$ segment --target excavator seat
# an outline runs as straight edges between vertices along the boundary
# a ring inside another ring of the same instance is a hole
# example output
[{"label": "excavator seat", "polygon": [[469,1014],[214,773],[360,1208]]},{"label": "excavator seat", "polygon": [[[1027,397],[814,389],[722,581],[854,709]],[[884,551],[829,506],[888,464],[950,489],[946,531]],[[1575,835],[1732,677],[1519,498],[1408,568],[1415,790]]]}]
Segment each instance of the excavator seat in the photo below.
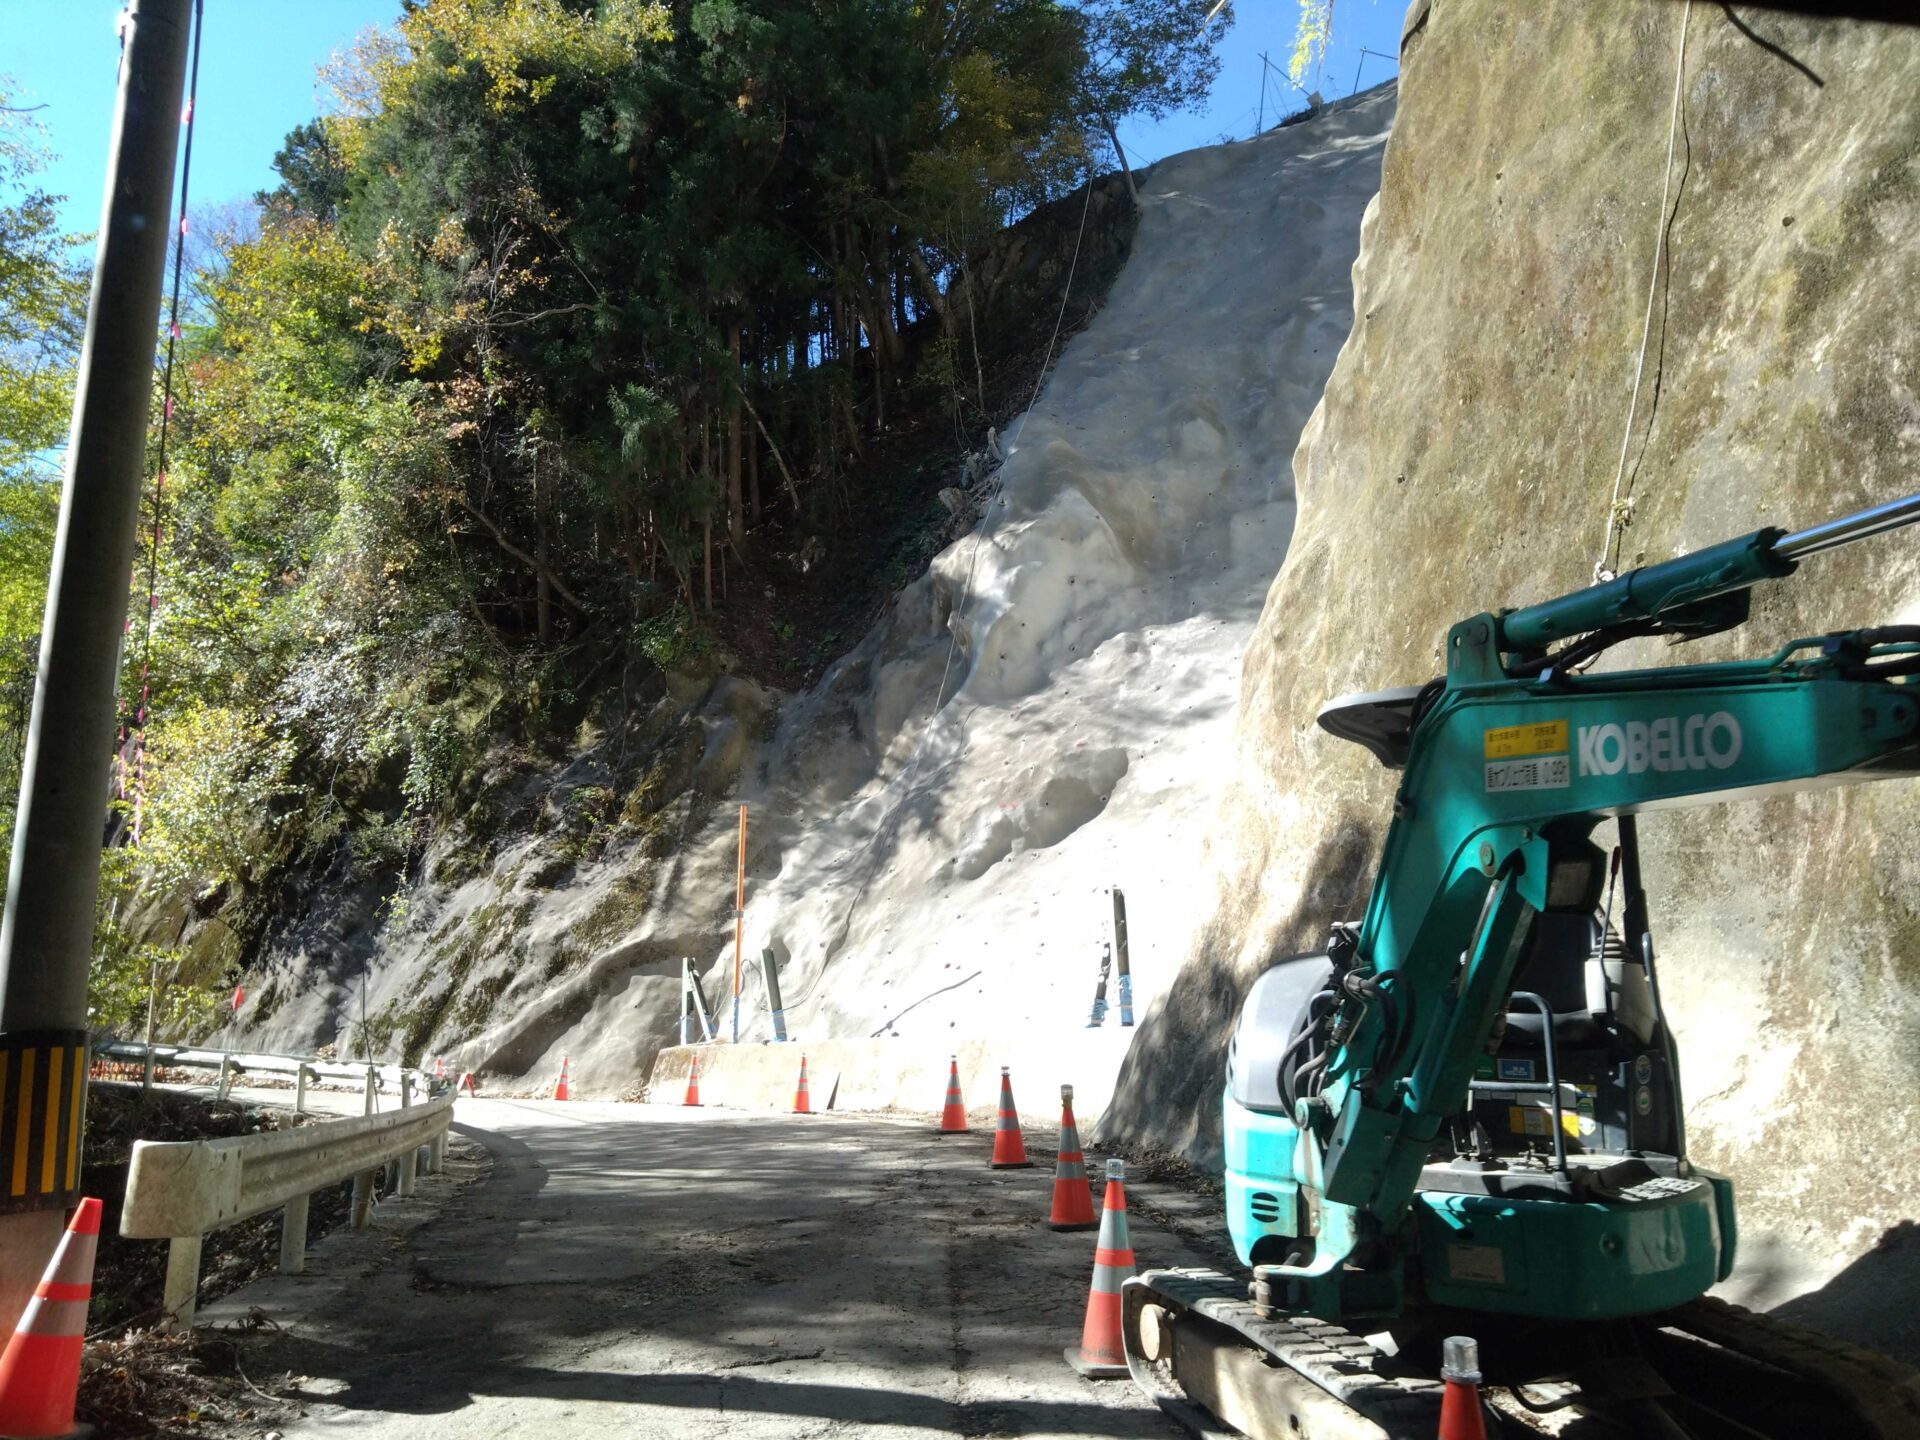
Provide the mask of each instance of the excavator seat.
[{"label": "excavator seat", "polygon": [[[1605,1016],[1604,987],[1592,985],[1599,962],[1597,951],[1598,921],[1588,915],[1546,912],[1536,915],[1526,951],[1515,977],[1514,990],[1538,994],[1553,1011],[1555,1040],[1560,1047],[1589,1044],[1601,1036],[1593,1000],[1601,998],[1600,1015]],[[1507,1038],[1534,1047],[1540,1047],[1544,1021],[1537,1009],[1524,1002],[1514,1002],[1507,1012]]]}]

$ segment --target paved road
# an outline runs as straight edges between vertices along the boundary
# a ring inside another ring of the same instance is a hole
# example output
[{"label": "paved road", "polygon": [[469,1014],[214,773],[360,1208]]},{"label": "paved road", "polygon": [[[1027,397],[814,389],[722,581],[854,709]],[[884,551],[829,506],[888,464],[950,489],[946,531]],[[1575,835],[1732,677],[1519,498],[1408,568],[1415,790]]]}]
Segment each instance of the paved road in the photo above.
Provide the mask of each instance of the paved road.
[{"label": "paved road", "polygon": [[[450,1196],[429,1221],[380,1241],[388,1261],[363,1284],[304,1284],[290,1329],[249,1353],[252,1374],[293,1372],[314,1402],[305,1418],[283,1427],[289,1440],[350,1430],[358,1436],[833,1436],[858,1428],[863,1435],[1171,1436],[1178,1433],[1127,1382],[1090,1383],[1067,1370],[1059,1351],[1078,1339],[1095,1237],[1045,1229],[1052,1167],[995,1172],[986,1167],[990,1137],[935,1138],[924,1124],[848,1116],[790,1117],[637,1105],[467,1100],[458,1107],[460,1129],[486,1145],[492,1168]],[[1136,1213],[1133,1240],[1145,1263],[1203,1263],[1206,1258]],[[219,1308],[241,1310],[258,1298],[243,1291]],[[341,1271],[322,1254],[315,1269]]]}]

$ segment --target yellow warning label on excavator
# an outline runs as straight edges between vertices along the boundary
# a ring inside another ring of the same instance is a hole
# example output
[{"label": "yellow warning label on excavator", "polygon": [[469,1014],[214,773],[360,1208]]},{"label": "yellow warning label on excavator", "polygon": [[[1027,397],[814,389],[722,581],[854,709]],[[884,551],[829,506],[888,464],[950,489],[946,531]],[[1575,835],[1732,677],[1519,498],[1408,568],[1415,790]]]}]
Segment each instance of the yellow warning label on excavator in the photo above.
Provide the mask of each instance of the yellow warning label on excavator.
[{"label": "yellow warning label on excavator", "polygon": [[1569,749],[1567,720],[1559,719],[1501,728],[1489,729],[1483,732],[1485,759],[1505,759],[1565,752]]},{"label": "yellow warning label on excavator", "polygon": [[[1552,1132],[1551,1110],[1543,1106],[1509,1106],[1509,1122],[1510,1132],[1517,1135],[1549,1136]],[[1561,1121],[1564,1132],[1570,1137],[1577,1138],[1581,1132],[1577,1115],[1570,1112],[1562,1111]]]}]

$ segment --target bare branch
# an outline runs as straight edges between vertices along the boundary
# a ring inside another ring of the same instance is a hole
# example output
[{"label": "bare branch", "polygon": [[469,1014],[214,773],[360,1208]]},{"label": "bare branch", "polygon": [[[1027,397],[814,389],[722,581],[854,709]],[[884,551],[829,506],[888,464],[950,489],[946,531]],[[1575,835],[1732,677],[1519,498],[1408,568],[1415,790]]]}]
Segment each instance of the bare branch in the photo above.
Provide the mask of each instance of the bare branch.
[{"label": "bare branch", "polygon": [[801,500],[793,477],[777,445],[742,387],[739,394],[743,404],[758,430],[767,443],[781,472],[787,490],[794,503],[797,515],[801,508]]},{"label": "bare branch", "polygon": [[455,495],[456,502],[486,529],[502,550],[547,580],[557,594],[583,618],[590,614],[587,608],[549,567],[509,540],[493,519],[461,495]]}]

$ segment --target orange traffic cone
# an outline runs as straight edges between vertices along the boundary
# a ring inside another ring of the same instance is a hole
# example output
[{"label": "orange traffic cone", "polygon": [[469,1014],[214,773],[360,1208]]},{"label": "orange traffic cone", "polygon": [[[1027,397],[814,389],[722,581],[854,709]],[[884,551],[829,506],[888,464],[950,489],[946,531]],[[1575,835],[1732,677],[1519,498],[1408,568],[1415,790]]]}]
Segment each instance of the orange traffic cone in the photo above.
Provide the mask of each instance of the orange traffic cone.
[{"label": "orange traffic cone", "polygon": [[456,1094],[463,1091],[477,1099],[477,1084],[473,1072],[463,1072],[456,1088]]},{"label": "orange traffic cone", "polygon": [[1088,1379],[1125,1378],[1128,1374],[1122,1335],[1122,1284],[1133,1272],[1135,1263],[1128,1233],[1123,1160],[1107,1160],[1107,1184],[1081,1344],[1063,1351],[1068,1364]]},{"label": "orange traffic cone", "polygon": [[443,1060],[436,1056],[434,1064],[435,1065],[434,1074],[434,1079],[443,1079],[445,1075]]},{"label": "orange traffic cone", "polygon": [[937,1133],[944,1135],[969,1133],[965,1108],[961,1095],[956,1056],[952,1060],[942,1116]]},{"label": "orange traffic cone", "polygon": [[697,1053],[691,1057],[691,1066],[682,1106],[698,1107],[702,1105],[699,1092],[699,1077],[698,1058]]},{"label": "orange traffic cone", "polygon": [[811,1114],[806,1057],[802,1054],[799,1073],[792,1111],[797,1114]]},{"label": "orange traffic cone", "polygon": [[25,1440],[70,1435],[74,1430],[74,1413],[101,1212],[100,1199],[82,1198],[42,1280],[38,1285],[0,1359],[0,1434]]},{"label": "orange traffic cone", "polygon": [[1051,1213],[1047,1224],[1056,1231],[1079,1231],[1097,1228],[1098,1222],[1093,1213],[1091,1195],[1072,1105],[1073,1086],[1061,1086],[1062,1117]]},{"label": "orange traffic cone", "polygon": [[1002,1080],[997,1122],[990,1168],[1032,1168],[1026,1155],[1023,1137],[1011,1089],[1009,1067],[1003,1066],[1001,1070]]},{"label": "orange traffic cone", "polygon": [[566,1101],[570,1099],[569,1076],[569,1060],[563,1056],[563,1065],[561,1073],[554,1090],[552,1098],[557,1101]]},{"label": "orange traffic cone", "polygon": [[1438,1433],[1439,1440],[1487,1440],[1480,1391],[1481,1373],[1478,1365],[1477,1342],[1470,1337],[1455,1336],[1444,1339],[1442,1373],[1444,1388]]}]

